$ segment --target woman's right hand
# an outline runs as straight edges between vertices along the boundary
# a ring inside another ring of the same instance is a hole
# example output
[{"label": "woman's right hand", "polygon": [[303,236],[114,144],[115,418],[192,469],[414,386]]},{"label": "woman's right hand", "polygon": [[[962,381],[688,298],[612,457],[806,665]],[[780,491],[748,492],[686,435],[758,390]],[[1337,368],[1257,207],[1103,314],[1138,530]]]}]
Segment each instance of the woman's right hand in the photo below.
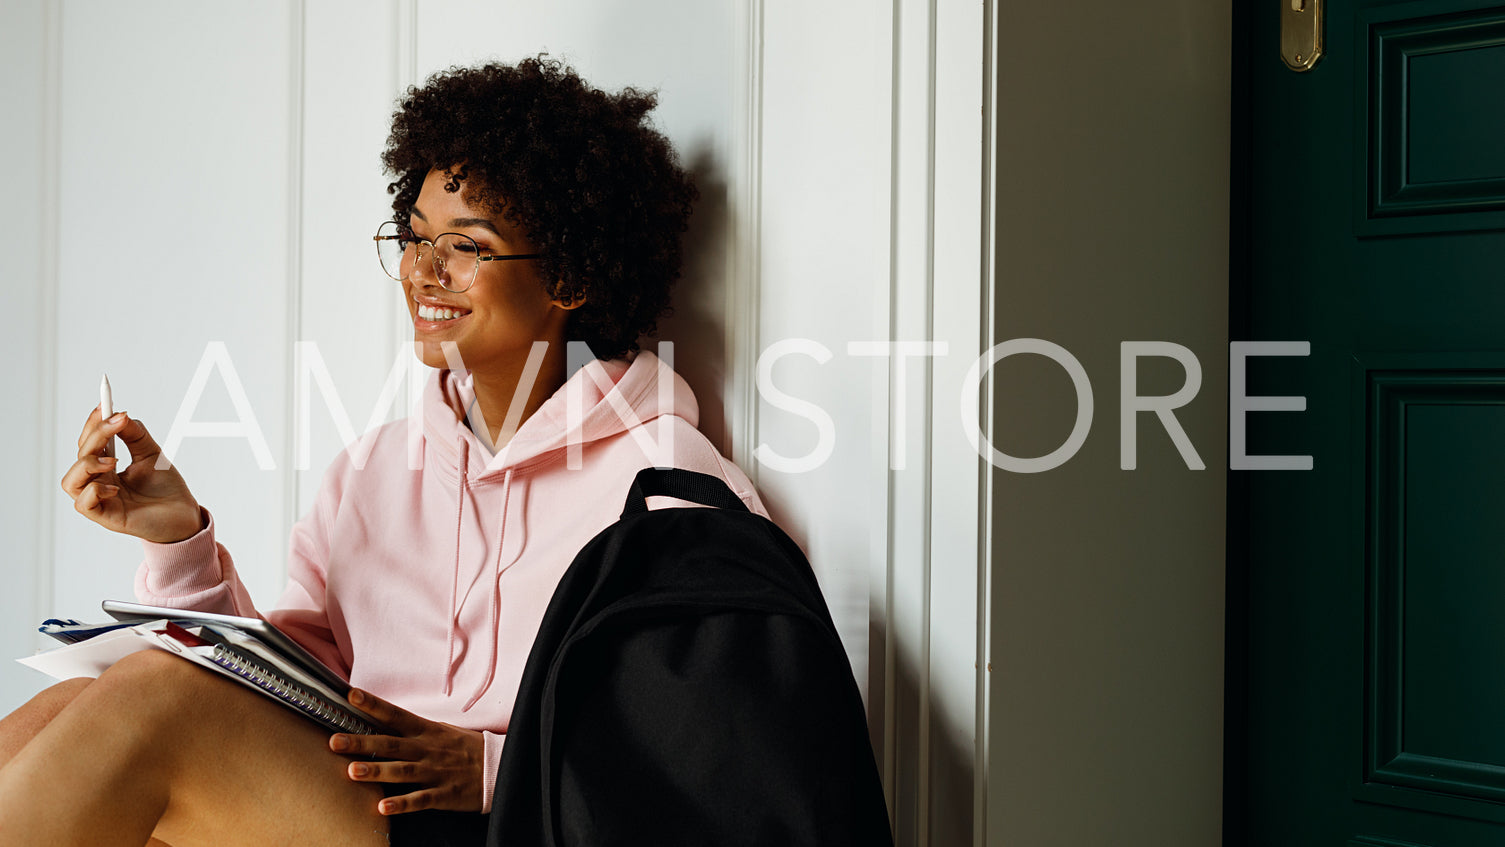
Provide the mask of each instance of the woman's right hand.
[{"label": "woman's right hand", "polygon": [[[61,480],[62,489],[74,500],[75,510],[108,529],[155,542],[168,543],[184,540],[199,532],[205,525],[199,506],[176,468],[169,464],[163,469],[156,468],[161,450],[142,424],[121,411],[105,421],[100,421],[99,408],[94,408],[87,420],[78,441],[78,460],[70,467]],[[130,451],[131,461],[124,471],[117,472],[118,459],[100,455],[117,434]]]}]

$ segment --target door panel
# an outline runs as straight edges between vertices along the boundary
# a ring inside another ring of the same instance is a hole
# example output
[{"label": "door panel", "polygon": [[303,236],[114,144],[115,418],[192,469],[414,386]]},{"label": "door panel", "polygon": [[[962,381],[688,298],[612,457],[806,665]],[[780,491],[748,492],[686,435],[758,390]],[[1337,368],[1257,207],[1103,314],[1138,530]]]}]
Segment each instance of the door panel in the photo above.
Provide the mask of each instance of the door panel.
[{"label": "door panel", "polygon": [[1505,286],[1505,5],[1476,3],[1332,0],[1327,7],[1327,55],[1310,73],[1292,73],[1279,61],[1277,4],[1253,14],[1250,46],[1250,265],[1245,327],[1251,340],[1310,340],[1312,354],[1297,367],[1251,366],[1251,394],[1306,396],[1307,411],[1250,414],[1250,443],[1314,456],[1311,472],[1248,472],[1248,596],[1247,806],[1231,844],[1462,847],[1505,844]]},{"label": "door panel", "polygon": [[1492,669],[1505,667],[1505,618],[1498,605],[1505,596],[1505,568],[1500,567],[1500,551],[1505,545],[1505,485],[1505,439],[1505,358],[1486,354],[1441,355],[1364,356],[1355,360],[1356,378],[1362,380],[1365,429],[1355,441],[1367,445],[1365,510],[1367,601],[1365,770],[1360,799],[1502,821],[1500,801],[1505,801],[1505,735],[1498,727],[1505,710],[1505,677]]},{"label": "door panel", "polygon": [[1360,236],[1505,227],[1505,144],[1505,114],[1498,92],[1505,91],[1505,13],[1498,7],[1459,11],[1460,3],[1419,2],[1363,10],[1357,25],[1362,56],[1357,89],[1360,118],[1368,117],[1367,132],[1355,136],[1366,144],[1355,160],[1367,163],[1368,196],[1356,228]]}]

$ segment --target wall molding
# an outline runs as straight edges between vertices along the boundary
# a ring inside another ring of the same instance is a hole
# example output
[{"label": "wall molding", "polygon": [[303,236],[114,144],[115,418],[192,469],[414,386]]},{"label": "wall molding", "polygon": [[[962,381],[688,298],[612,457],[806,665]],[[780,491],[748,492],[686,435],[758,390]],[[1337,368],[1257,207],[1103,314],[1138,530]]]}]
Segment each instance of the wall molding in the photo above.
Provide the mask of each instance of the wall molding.
[{"label": "wall molding", "polygon": [[[988,825],[988,784],[990,772],[990,681],[992,672],[991,645],[992,620],[993,476],[989,467],[983,466],[979,478],[978,492],[977,583],[978,601],[975,721],[973,808],[973,847],[986,846]],[[982,278],[980,282],[982,326],[980,348],[990,350],[997,342],[995,302],[998,273],[997,236],[997,125],[1000,118],[998,87],[998,14],[996,0],[984,0],[982,85],[984,93],[982,105],[982,218],[980,225]],[[984,377],[979,405],[979,432],[994,433],[994,385],[990,377]]]},{"label": "wall molding", "polygon": [[984,605],[989,588],[988,487],[986,464],[961,436],[958,396],[967,368],[981,355],[991,334],[991,135],[984,122],[992,116],[990,7],[944,0],[894,0],[892,40],[889,327],[890,341],[927,343],[936,354],[916,361],[895,355],[888,362],[889,455],[909,457],[888,474],[888,538],[883,616],[885,670],[882,760],[898,844],[985,843],[986,647],[990,638]]},{"label": "wall molding", "polygon": [[[63,10],[59,3],[43,3],[43,42],[41,148],[41,235],[38,246],[40,250],[39,332],[36,365],[41,374],[35,402],[38,481],[47,481],[56,478],[55,456],[58,450],[58,440],[52,416],[57,408],[60,261],[61,237],[61,150]],[[40,498],[33,569],[35,582],[33,619],[40,622],[55,614],[54,540],[59,513],[56,496]],[[32,639],[37,648],[42,648],[44,637],[37,633]]]},{"label": "wall molding", "polygon": [[[890,356],[884,396],[887,420],[884,460],[887,471],[885,587],[880,625],[884,635],[883,775],[897,844],[929,844],[931,673],[930,639],[932,470],[931,407],[934,373],[931,359],[923,360],[917,385],[907,387],[924,400],[919,405],[899,391],[900,369],[911,365]],[[887,338],[891,341],[932,341],[934,308],[935,132],[935,0],[895,0],[892,6],[890,49],[889,156],[890,169]],[[899,417],[919,423],[896,444]],[[894,469],[892,457],[900,453],[908,457],[905,469]]]},{"label": "wall molding", "polygon": [[[295,345],[303,337],[303,256],[305,120],[306,80],[307,15],[304,0],[290,0],[289,17],[287,212],[287,263],[284,362],[284,385],[291,387],[297,384]],[[285,408],[281,468],[296,468],[297,423],[302,413],[301,404],[308,399],[295,392]],[[291,538],[294,525],[302,512],[299,501],[299,474],[289,471],[282,474],[283,491],[281,538]],[[279,581],[285,582],[287,564],[285,558],[278,558]]]},{"label": "wall molding", "polygon": [[[418,45],[419,19],[418,0],[396,0],[392,8],[394,19],[391,66],[393,71],[391,90],[394,109],[397,101],[404,95],[408,88],[418,83]],[[400,298],[387,298],[388,319],[387,352],[394,356],[400,347],[411,335],[412,329],[409,316]]]},{"label": "wall molding", "polygon": [[764,0],[746,0],[743,11],[746,34],[739,46],[738,66],[745,75],[737,90],[732,129],[740,159],[729,168],[728,205],[735,215],[730,248],[727,252],[729,288],[725,301],[725,361],[744,365],[727,369],[729,384],[725,386],[726,422],[725,442],[718,445],[757,485],[759,467],[753,456],[759,437],[759,401],[754,366],[760,355],[761,326],[762,174],[764,39]]}]

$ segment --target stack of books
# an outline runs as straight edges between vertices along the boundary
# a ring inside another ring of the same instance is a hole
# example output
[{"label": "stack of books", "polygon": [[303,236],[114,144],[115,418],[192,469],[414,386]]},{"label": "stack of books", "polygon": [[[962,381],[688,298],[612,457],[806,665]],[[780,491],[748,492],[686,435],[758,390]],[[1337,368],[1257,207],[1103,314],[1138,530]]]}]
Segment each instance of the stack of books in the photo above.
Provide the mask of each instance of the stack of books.
[{"label": "stack of books", "polygon": [[66,645],[18,661],[58,679],[96,677],[125,655],[146,650],[163,650],[245,685],[333,731],[354,734],[391,734],[348,703],[349,684],[266,620],[139,605],[122,601],[106,601],[102,608],[116,620],[96,625],[70,620],[47,620],[39,630]]}]

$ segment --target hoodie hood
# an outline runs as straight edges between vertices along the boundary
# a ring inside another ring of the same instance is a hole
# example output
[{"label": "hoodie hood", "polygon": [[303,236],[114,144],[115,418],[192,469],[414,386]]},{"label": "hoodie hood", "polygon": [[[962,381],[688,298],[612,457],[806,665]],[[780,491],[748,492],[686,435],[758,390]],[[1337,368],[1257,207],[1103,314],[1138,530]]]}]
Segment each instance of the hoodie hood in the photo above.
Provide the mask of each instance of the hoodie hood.
[{"label": "hoodie hood", "polygon": [[439,370],[427,384],[422,404],[425,462],[432,460],[455,474],[463,467],[471,483],[503,478],[508,470],[525,470],[547,462],[565,460],[572,449],[616,436],[668,414],[678,417],[693,427],[698,425],[698,405],[688,384],[652,352],[640,351],[632,359],[592,360],[577,370],[518,430],[494,456],[467,423],[467,416],[474,416],[477,429],[483,426],[469,371]]}]

